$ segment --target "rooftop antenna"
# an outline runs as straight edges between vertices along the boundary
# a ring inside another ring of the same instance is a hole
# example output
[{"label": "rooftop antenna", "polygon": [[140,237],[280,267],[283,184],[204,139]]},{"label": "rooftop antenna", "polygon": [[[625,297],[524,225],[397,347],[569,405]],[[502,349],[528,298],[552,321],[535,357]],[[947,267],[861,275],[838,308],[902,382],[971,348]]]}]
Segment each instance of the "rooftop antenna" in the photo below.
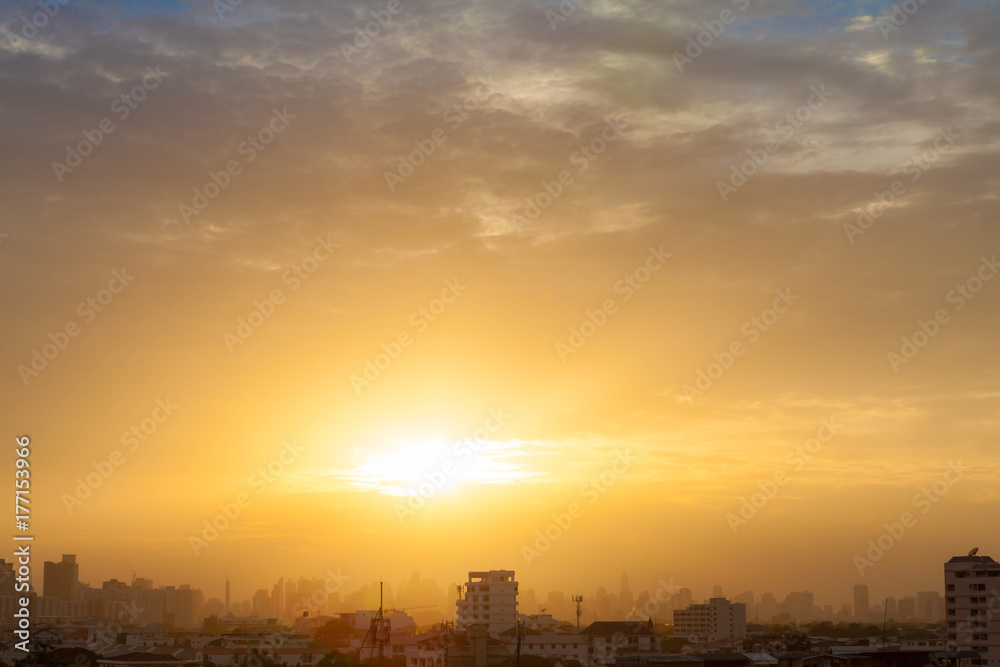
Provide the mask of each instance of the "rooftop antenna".
[{"label": "rooftop antenna", "polygon": [[582,607],[583,595],[572,595],[572,601],[576,603],[577,632],[579,633],[580,629],[580,620],[582,611]]}]

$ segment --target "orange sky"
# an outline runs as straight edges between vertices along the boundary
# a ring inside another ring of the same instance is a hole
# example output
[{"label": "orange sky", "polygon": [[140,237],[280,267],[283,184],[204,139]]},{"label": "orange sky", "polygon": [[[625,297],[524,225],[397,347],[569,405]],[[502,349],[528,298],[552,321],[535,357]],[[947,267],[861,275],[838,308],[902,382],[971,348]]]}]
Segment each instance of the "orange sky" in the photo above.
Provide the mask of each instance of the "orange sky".
[{"label": "orange sky", "polygon": [[[629,571],[637,591],[665,577],[697,590],[814,591],[819,602],[840,603],[860,581],[879,596],[941,587],[943,561],[974,546],[997,556],[998,325],[996,79],[998,13],[983,2],[925,5],[898,30],[886,31],[888,2],[586,2],[561,22],[542,1],[408,0],[369,44],[346,50],[382,3],[247,2],[229,14],[173,2],[73,3],[27,39],[17,6],[0,39],[0,180],[4,433],[32,437],[32,522],[42,559],[76,552],[85,581],[128,576],[127,561],[158,583],[189,582],[219,596],[223,571],[257,586],[339,565],[355,582],[404,579],[415,568],[445,584],[473,569],[511,568],[529,588],[591,591]],[[855,558],[907,511],[916,521],[880,560],[860,570]],[[732,24],[682,68],[675,55],[726,9]],[[215,540],[202,533],[221,506],[244,506]],[[559,537],[543,550],[535,542],[548,529]]]}]

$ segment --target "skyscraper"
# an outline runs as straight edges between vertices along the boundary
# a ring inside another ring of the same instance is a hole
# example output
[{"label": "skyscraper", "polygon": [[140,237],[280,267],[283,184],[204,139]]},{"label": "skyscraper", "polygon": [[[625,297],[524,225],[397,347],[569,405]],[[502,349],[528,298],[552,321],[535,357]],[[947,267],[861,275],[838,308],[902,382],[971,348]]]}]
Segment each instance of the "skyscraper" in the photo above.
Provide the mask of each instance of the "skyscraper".
[{"label": "skyscraper", "polygon": [[45,561],[43,567],[43,595],[47,597],[53,597],[60,600],[75,601],[79,598],[78,567],[75,555],[63,554],[61,562]]},{"label": "skyscraper", "polygon": [[854,585],[854,615],[856,619],[864,620],[870,609],[869,597],[869,593],[867,585],[861,584]]}]

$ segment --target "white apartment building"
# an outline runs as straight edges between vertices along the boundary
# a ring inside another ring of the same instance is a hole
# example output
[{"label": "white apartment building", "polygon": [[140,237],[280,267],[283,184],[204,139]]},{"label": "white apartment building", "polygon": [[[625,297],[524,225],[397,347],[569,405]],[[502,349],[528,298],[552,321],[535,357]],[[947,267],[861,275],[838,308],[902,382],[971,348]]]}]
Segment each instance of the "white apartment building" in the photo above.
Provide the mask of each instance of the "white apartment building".
[{"label": "white apartment building", "polygon": [[723,598],[711,598],[707,604],[693,604],[682,610],[674,610],[674,635],[687,637],[691,641],[697,643],[706,643],[729,639],[742,639],[746,637],[746,606],[741,603],[734,604]]},{"label": "white apartment building", "polygon": [[[583,664],[587,663],[589,652],[589,642],[587,637],[578,634],[546,633],[528,634],[521,638],[521,654],[535,655],[558,660],[576,660]],[[509,643],[512,655],[516,649],[516,637],[513,642]]]},{"label": "white apartment building", "polygon": [[515,579],[514,571],[501,570],[469,572],[469,580],[464,586],[463,597],[456,601],[457,611],[456,629],[462,630],[473,624],[488,624],[488,633],[494,636],[505,630],[515,627],[517,618],[517,603],[518,583]]},{"label": "white apartment building", "polygon": [[951,558],[944,566],[945,584],[945,603],[948,639],[948,649],[953,650],[970,650],[979,652],[981,656],[977,664],[989,667],[1000,665],[1000,564],[987,556],[960,556]]}]

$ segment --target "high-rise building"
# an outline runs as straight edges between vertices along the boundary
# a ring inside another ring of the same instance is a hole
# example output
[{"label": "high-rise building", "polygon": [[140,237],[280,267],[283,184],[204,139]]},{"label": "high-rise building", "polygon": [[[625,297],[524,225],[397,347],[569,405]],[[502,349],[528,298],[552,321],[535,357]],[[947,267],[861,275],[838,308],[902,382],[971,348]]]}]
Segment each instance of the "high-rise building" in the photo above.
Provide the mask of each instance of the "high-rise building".
[{"label": "high-rise building", "polygon": [[284,579],[280,577],[278,581],[274,586],[272,590],[270,609],[273,615],[280,618],[283,614],[284,608]]},{"label": "high-rise building", "polygon": [[270,614],[270,600],[266,589],[258,589],[255,593],[252,600],[252,610],[253,614],[260,618],[267,618]]},{"label": "high-rise building", "polygon": [[854,585],[854,617],[859,620],[864,620],[870,610],[869,595],[869,591],[867,585],[861,584]]},{"label": "high-rise building", "polygon": [[945,603],[948,639],[948,647],[953,650],[970,650],[979,652],[981,657],[972,664],[991,666],[1000,664],[1000,617],[995,613],[1000,605],[1000,564],[987,556],[970,555],[951,558],[944,566],[945,586]]},{"label": "high-rise building", "polygon": [[78,566],[75,555],[64,554],[60,562],[45,561],[43,567],[43,595],[66,601],[76,601],[79,597]]},{"label": "high-rise building", "polygon": [[917,593],[917,615],[918,619],[929,622],[934,623],[942,621],[943,601],[939,592],[935,591],[924,591]]},{"label": "high-rise building", "polygon": [[229,613],[231,609],[230,596],[230,581],[227,576],[225,580],[225,598],[224,602],[225,604],[225,613]]},{"label": "high-rise building", "polygon": [[0,559],[0,597],[15,596],[15,563],[7,563],[4,559]]},{"label": "high-rise building", "polygon": [[796,623],[814,619],[817,615],[817,609],[814,603],[814,596],[812,592],[806,591],[800,592],[791,592],[787,595],[782,605],[790,620]]},{"label": "high-rise building", "polygon": [[917,616],[916,598],[912,596],[905,596],[900,600],[898,602],[898,620],[915,620]]},{"label": "high-rise building", "polygon": [[489,635],[496,635],[515,626],[517,617],[517,603],[518,583],[515,579],[514,571],[501,570],[469,572],[469,578],[464,587],[464,597],[456,601],[457,611],[456,627],[461,630],[475,624],[487,624]]},{"label": "high-rise building", "polygon": [[693,604],[684,609],[679,609],[674,612],[674,635],[686,637],[691,641],[702,643],[731,639],[742,639],[746,637],[746,608],[744,604],[733,604],[724,598],[711,598],[707,604]]},{"label": "high-rise building", "polygon": [[755,597],[752,591],[748,591],[734,597],[734,602],[744,605],[747,611],[748,618],[756,620],[755,611],[756,613],[756,602]]}]

